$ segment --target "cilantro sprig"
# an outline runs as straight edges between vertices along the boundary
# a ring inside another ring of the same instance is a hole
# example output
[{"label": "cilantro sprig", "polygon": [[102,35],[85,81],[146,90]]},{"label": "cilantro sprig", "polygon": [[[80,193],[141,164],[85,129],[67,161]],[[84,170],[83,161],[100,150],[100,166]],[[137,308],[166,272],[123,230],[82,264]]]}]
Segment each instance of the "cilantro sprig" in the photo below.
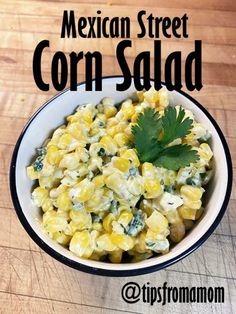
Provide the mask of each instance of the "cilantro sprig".
[{"label": "cilantro sprig", "polygon": [[178,114],[176,108],[170,106],[165,109],[163,117],[160,117],[159,113],[150,108],[145,109],[143,113],[138,116],[137,124],[132,127],[132,132],[134,136],[134,143],[141,162],[150,162],[159,167],[163,167],[172,170],[177,170],[180,168],[188,166],[192,163],[196,162],[199,158],[196,150],[192,149],[192,146],[185,144],[181,144],[169,146],[175,139],[183,138],[188,134],[189,134],[192,127],[193,120],[188,117],[186,119],[184,109],[180,107]]}]

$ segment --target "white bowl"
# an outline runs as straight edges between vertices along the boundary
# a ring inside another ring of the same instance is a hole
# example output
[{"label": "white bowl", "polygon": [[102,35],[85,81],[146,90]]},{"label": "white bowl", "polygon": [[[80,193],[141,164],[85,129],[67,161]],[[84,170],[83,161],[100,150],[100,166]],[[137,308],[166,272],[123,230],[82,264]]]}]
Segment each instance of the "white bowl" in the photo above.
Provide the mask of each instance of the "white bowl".
[{"label": "white bowl", "polygon": [[26,167],[30,164],[35,153],[35,149],[41,146],[45,139],[51,134],[52,130],[62,124],[66,116],[72,113],[79,104],[94,103],[98,103],[103,97],[108,96],[113,97],[118,103],[127,98],[135,92],[135,88],[133,84],[127,91],[123,92],[116,91],[116,84],[123,81],[122,77],[116,76],[103,78],[102,91],[85,92],[85,84],[79,84],[76,92],[67,90],[57,95],[41,107],[32,117],[26,125],[21,134],[16,144],[12,159],[10,173],[10,183],[12,198],[17,214],[23,226],[34,241],[45,251],[53,257],[67,265],[76,269],[99,275],[120,276],[126,276],[137,275],[158,270],[168,266],[188,255],[204,242],[214,230],[220,221],[227,207],[231,191],[232,183],[232,165],[229,150],[224,137],[219,127],[207,111],[195,100],[183,92],[174,91],[170,92],[170,104],[181,105],[185,108],[189,109],[194,113],[196,120],[204,124],[212,134],[211,146],[214,153],[215,164],[214,177],[210,184],[206,195],[205,212],[202,218],[190,233],[179,243],[172,248],[168,254],[151,258],[147,260],[135,263],[114,264],[90,260],[81,259],[65,248],[53,241],[43,233],[40,225],[41,219],[41,210],[33,205],[31,199],[32,181],[26,176]]}]

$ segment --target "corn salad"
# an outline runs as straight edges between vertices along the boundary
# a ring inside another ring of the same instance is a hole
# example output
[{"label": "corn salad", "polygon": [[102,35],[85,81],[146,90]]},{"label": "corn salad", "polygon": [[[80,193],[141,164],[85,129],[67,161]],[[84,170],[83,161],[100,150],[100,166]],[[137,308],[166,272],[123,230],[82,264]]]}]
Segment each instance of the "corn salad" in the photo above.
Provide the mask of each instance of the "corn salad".
[{"label": "corn salad", "polygon": [[164,110],[169,104],[167,91],[162,88],[159,92],[152,88],[148,91],[137,92],[137,100],[127,99],[116,107],[113,99],[106,97],[98,104],[80,105],[75,112],[66,118],[66,123],[55,130],[43,147],[38,149],[36,159],[27,169],[27,173],[30,179],[37,180],[37,186],[32,193],[32,197],[34,204],[42,209],[42,228],[49,237],[67,248],[76,255],[81,258],[120,263],[124,261],[136,262],[149,258],[158,253],[164,254],[168,252],[171,246],[181,241],[186,234],[203,213],[202,198],[204,187],[209,181],[212,175],[212,150],[207,142],[210,137],[209,131],[201,124],[195,121],[192,111],[185,110],[185,116],[193,119],[193,126],[190,133],[182,139],[178,139],[178,143],[188,144],[198,151],[199,160],[187,167],[175,171],[157,167],[148,162],[141,163],[134,147],[131,129],[145,108],[152,108],[158,111],[160,115],[164,115]]}]

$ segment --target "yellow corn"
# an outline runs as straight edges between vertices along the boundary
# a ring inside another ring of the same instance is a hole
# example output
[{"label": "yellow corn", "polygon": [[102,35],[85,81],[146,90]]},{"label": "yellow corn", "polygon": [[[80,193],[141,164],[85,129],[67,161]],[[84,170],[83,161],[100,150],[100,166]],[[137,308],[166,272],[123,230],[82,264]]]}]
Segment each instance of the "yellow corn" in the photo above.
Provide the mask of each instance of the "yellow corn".
[{"label": "yellow corn", "polygon": [[79,192],[76,198],[79,202],[85,202],[89,200],[93,195],[95,190],[95,185],[94,183],[89,181],[88,179],[84,179],[76,185],[76,189],[77,188]]},{"label": "yellow corn", "polygon": [[27,169],[27,174],[30,179],[34,180],[39,178],[39,172],[35,171],[33,167],[34,166],[28,166]]},{"label": "yellow corn", "polygon": [[154,179],[155,173],[155,166],[154,168],[153,164],[146,162],[142,164],[142,174],[143,176],[148,178],[150,179]]},{"label": "yellow corn", "polygon": [[127,235],[124,235],[112,233],[110,236],[111,238],[112,243],[121,249],[125,251],[131,250],[134,246],[135,243],[134,242],[133,238]]},{"label": "yellow corn", "polygon": [[135,150],[133,149],[127,149],[129,150],[125,150],[123,153],[121,152],[120,156],[123,158],[130,160],[134,167],[139,167],[140,163],[140,162]]},{"label": "yellow corn", "polygon": [[136,123],[138,119],[139,115],[139,113],[137,112],[133,114],[131,120],[132,123]]},{"label": "yellow corn", "polygon": [[91,125],[93,121],[93,114],[91,110],[86,110],[84,111],[83,112],[83,122],[84,122],[89,125]]},{"label": "yellow corn", "polygon": [[117,153],[118,148],[116,143],[112,138],[111,136],[107,135],[106,135],[101,138],[100,143],[101,144],[105,147],[105,149],[108,154],[115,155],[116,151]]},{"label": "yellow corn", "polygon": [[118,223],[124,225],[122,226],[127,227],[131,220],[132,220],[133,216],[133,215],[130,211],[126,210],[125,210],[123,211],[122,211],[118,219]]},{"label": "yellow corn", "polygon": [[130,167],[130,163],[129,160],[119,157],[115,157],[112,159],[113,165],[114,167],[118,169],[122,172],[126,172],[128,171]]},{"label": "yellow corn", "polygon": [[178,211],[182,218],[185,219],[195,220],[195,216],[196,216],[197,209],[187,207],[186,205],[182,205],[182,206],[178,208]]},{"label": "yellow corn", "polygon": [[182,196],[187,198],[193,201],[196,201],[201,199],[203,191],[201,188],[188,185],[183,185],[180,190]]},{"label": "yellow corn", "polygon": [[62,193],[61,193],[58,197],[56,201],[58,208],[59,209],[65,211],[69,211],[71,209],[72,205],[72,203],[69,197],[68,192],[64,192]]},{"label": "yellow corn", "polygon": [[134,249],[139,253],[143,253],[147,251],[145,243],[146,236],[146,232],[144,231],[143,231],[138,235]]},{"label": "yellow corn", "polygon": [[79,159],[76,153],[72,152],[74,153],[71,153],[65,154],[60,162],[59,167],[62,168],[66,168],[70,170],[71,170],[75,169],[79,167]]},{"label": "yellow corn", "polygon": [[91,216],[90,214],[85,211],[87,210],[73,210],[75,209],[71,210],[69,214],[70,218],[74,223],[76,225],[76,229],[78,230],[82,230],[87,228],[91,228],[92,223]]},{"label": "yellow corn", "polygon": [[53,145],[52,145],[48,147],[47,150],[46,158],[49,164],[53,165],[58,166],[61,159],[62,159],[64,152],[60,151],[59,150],[57,146]]},{"label": "yellow corn", "polygon": [[96,188],[102,188],[105,184],[105,179],[103,175],[99,175],[95,177],[92,181],[94,184]]},{"label": "yellow corn", "polygon": [[58,232],[53,233],[53,240],[54,240],[63,245],[68,245],[71,239],[71,236],[67,235],[63,232],[62,231],[58,231]]},{"label": "yellow corn", "polygon": [[133,105],[132,104],[132,100],[126,100],[126,101],[122,103],[121,108],[121,112],[122,110],[125,119],[127,120],[131,119],[131,117],[135,114],[135,110]]},{"label": "yellow corn", "polygon": [[78,123],[73,123],[69,125],[68,124],[67,131],[68,133],[72,135],[75,139],[79,140],[80,143],[85,143],[85,144],[87,143],[87,139],[81,127]]},{"label": "yellow corn", "polygon": [[172,241],[176,243],[180,242],[183,238],[185,234],[185,226],[183,222],[176,224],[172,224],[170,227],[170,237]]},{"label": "yellow corn", "polygon": [[84,258],[88,258],[92,255],[93,251],[91,237],[90,233],[86,230],[83,231],[75,233],[71,239],[69,249],[78,256]]},{"label": "yellow corn", "polygon": [[103,227],[101,223],[97,222],[94,222],[92,225],[92,229],[98,231],[102,231]]},{"label": "yellow corn", "polygon": [[200,158],[201,159],[202,159],[207,163],[209,162],[213,155],[213,153],[210,147],[207,143],[202,143],[199,148],[198,151]]},{"label": "yellow corn", "polygon": [[66,133],[64,134],[59,138],[58,147],[61,149],[67,149],[69,145],[73,142],[74,139],[72,135],[70,134]]},{"label": "yellow corn", "polygon": [[122,254],[123,254],[122,250],[118,250],[111,252],[109,255],[109,260],[113,263],[120,263],[122,259]]},{"label": "yellow corn", "polygon": [[146,223],[149,228],[154,232],[157,233],[161,233],[166,229],[168,228],[168,221],[162,214],[155,210],[146,220]]},{"label": "yellow corn", "polygon": [[109,118],[115,116],[117,112],[117,110],[115,106],[105,106],[104,111],[105,116],[106,114],[106,118]]},{"label": "yellow corn", "polygon": [[161,194],[163,191],[159,180],[157,179],[149,179],[145,178],[144,181],[145,197],[149,199],[150,198],[156,198],[161,195]]},{"label": "yellow corn", "polygon": [[117,147],[121,147],[126,146],[129,142],[129,137],[124,133],[117,133],[114,137],[114,139],[116,143],[119,146]]},{"label": "yellow corn", "polygon": [[111,239],[111,235],[109,234],[104,234],[102,235],[97,238],[97,242],[98,248],[109,252],[112,251],[116,250],[117,248],[117,246],[113,243]]},{"label": "yellow corn", "polygon": [[35,202],[37,206],[41,207],[43,203],[48,196],[48,190],[42,187],[38,187],[36,188],[35,188],[32,194],[34,201]]},{"label": "yellow corn", "polygon": [[109,213],[103,220],[103,227],[107,233],[111,233],[112,231],[112,223],[115,219],[115,216],[111,213]]}]

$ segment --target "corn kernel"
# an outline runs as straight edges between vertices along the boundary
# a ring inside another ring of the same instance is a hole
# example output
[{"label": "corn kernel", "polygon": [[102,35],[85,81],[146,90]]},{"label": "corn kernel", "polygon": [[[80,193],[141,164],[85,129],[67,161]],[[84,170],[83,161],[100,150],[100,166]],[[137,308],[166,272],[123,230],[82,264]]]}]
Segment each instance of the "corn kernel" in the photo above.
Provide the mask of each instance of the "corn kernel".
[{"label": "corn kernel", "polygon": [[45,215],[44,213],[43,220],[43,228],[46,232],[53,233],[60,231],[64,231],[67,227],[68,224],[66,219],[65,218],[58,215],[56,211],[47,211]]},{"label": "corn kernel", "polygon": [[30,179],[34,180],[39,178],[39,172],[35,171],[33,167],[34,166],[28,166],[27,169],[27,174]]},{"label": "corn kernel", "polygon": [[154,168],[153,164],[146,162],[142,164],[142,174],[143,176],[148,178],[150,179],[154,179],[155,175],[155,166]]},{"label": "corn kernel", "polygon": [[140,163],[139,159],[135,150],[133,149],[128,149],[127,151],[126,149],[123,153],[122,152],[120,156],[123,158],[130,160],[133,166],[135,167],[139,167]]},{"label": "corn kernel", "polygon": [[163,193],[162,187],[159,180],[157,179],[149,179],[145,178],[144,181],[144,188],[146,192],[145,193],[145,197],[148,198],[156,198],[161,195],[162,191]]},{"label": "corn kernel", "polygon": [[200,219],[204,211],[204,209],[205,208],[201,207],[197,210],[196,214],[195,219],[196,220]]},{"label": "corn kernel", "polygon": [[172,224],[170,227],[170,237],[172,241],[176,243],[180,242],[183,238],[185,234],[185,226],[183,222],[176,224]]},{"label": "corn kernel", "polygon": [[53,210],[53,206],[52,201],[48,196],[43,202],[41,208],[42,206],[42,210],[45,212],[52,210]]},{"label": "corn kernel", "polygon": [[123,211],[122,211],[118,219],[118,223],[124,225],[122,226],[127,227],[131,220],[132,220],[133,216],[133,215],[130,211],[126,210],[125,210]]},{"label": "corn kernel", "polygon": [[90,233],[86,230],[83,231],[75,233],[71,239],[69,249],[78,256],[84,258],[89,258],[92,254],[93,253],[92,242]]},{"label": "corn kernel", "polygon": [[127,120],[131,119],[131,117],[135,114],[135,110],[133,105],[132,104],[132,100],[129,99],[122,103],[121,108],[121,112],[122,110],[125,119]]},{"label": "corn kernel", "polygon": [[132,123],[136,123],[138,119],[139,115],[139,113],[137,112],[133,114],[131,120]]},{"label": "corn kernel", "polygon": [[68,125],[67,129],[68,133],[72,135],[75,139],[79,140],[80,143],[84,143],[85,145],[87,143],[87,139],[84,133],[84,132],[81,127],[78,123],[73,123],[69,125]]},{"label": "corn kernel", "polygon": [[83,162],[87,162],[89,158],[89,155],[87,150],[85,150],[87,149],[81,146],[79,146],[78,148],[77,146],[76,153],[77,155],[79,160],[81,160]]},{"label": "corn kernel", "polygon": [[87,211],[82,209],[80,210],[71,210],[69,214],[71,220],[75,223],[77,231],[78,230],[82,230],[87,228],[91,228],[92,223],[91,214],[86,212]]},{"label": "corn kernel", "polygon": [[111,237],[111,239],[112,243],[121,249],[125,251],[131,250],[134,246],[135,243],[134,242],[133,238],[127,235],[124,235],[112,233],[110,237]]},{"label": "corn kernel", "polygon": [[93,121],[93,114],[91,110],[86,110],[84,111],[83,112],[83,122],[84,122],[89,125],[91,125]]},{"label": "corn kernel", "polygon": [[92,197],[94,193],[95,187],[94,183],[89,181],[88,179],[85,179],[83,180],[77,184],[76,188],[78,192],[76,197],[77,201],[81,202],[85,202],[87,201]]},{"label": "corn kernel", "polygon": [[109,213],[103,220],[103,227],[107,233],[111,233],[112,231],[112,223],[115,219],[115,216],[111,213]]},{"label": "corn kernel", "polygon": [[58,197],[56,201],[58,208],[58,209],[66,211],[69,211],[71,209],[72,205],[72,203],[69,197],[68,192],[64,192],[62,193],[61,193]]},{"label": "corn kernel", "polygon": [[106,118],[114,117],[116,115],[117,111],[116,107],[114,106],[105,106],[104,111],[104,112],[106,116]]},{"label": "corn kernel", "polygon": [[49,164],[58,166],[61,159],[62,159],[64,152],[58,150],[57,146],[52,145],[48,147],[46,157]]},{"label": "corn kernel", "polygon": [[202,201],[200,200],[193,201],[189,199],[184,199],[184,205],[189,208],[194,209],[200,209],[201,205],[202,205]]},{"label": "corn kernel", "polygon": [[63,156],[62,160],[60,162],[59,167],[62,168],[66,168],[70,170],[71,170],[75,169],[79,167],[79,159],[76,153],[72,152],[74,153],[69,153]]},{"label": "corn kernel", "polygon": [[122,259],[122,254],[123,254],[122,250],[118,250],[111,252],[109,255],[109,260],[113,263],[120,263]]},{"label": "corn kernel", "polygon": [[92,225],[92,229],[98,231],[102,231],[103,227],[101,223],[97,222],[94,222]]},{"label": "corn kernel", "polygon": [[207,143],[202,143],[198,149],[198,153],[200,157],[200,164],[202,160],[205,165],[208,165],[213,155],[213,153],[210,147]]},{"label": "corn kernel", "polygon": [[48,190],[42,187],[38,187],[36,188],[35,188],[32,194],[33,199],[35,204],[39,207],[41,207],[43,203],[48,196]]},{"label": "corn kernel", "polygon": [[124,133],[117,133],[114,137],[114,139],[116,143],[119,146],[117,147],[122,147],[128,145],[129,141],[129,137]]},{"label": "corn kernel", "polygon": [[146,236],[146,232],[142,231],[144,232],[142,232],[138,235],[134,249],[139,253],[145,253],[147,251],[145,243]]},{"label": "corn kernel", "polygon": [[102,249],[106,251],[113,251],[117,249],[117,246],[113,243],[111,239],[111,235],[109,234],[104,234],[100,236],[97,239],[97,244],[99,249]]},{"label": "corn kernel", "polygon": [[182,218],[185,219],[195,220],[195,216],[196,216],[197,209],[190,208],[185,205],[182,205],[182,206],[178,208],[178,211]]},{"label": "corn kernel", "polygon": [[96,188],[102,188],[105,184],[105,177],[103,175],[99,175],[95,177],[92,181],[95,185]]},{"label": "corn kernel", "polygon": [[157,233],[161,233],[166,229],[168,228],[168,221],[162,214],[155,210],[145,221],[147,225],[153,232]]},{"label": "corn kernel", "polygon": [[101,144],[103,145],[105,149],[108,154],[115,155],[118,149],[118,148],[115,141],[113,140],[111,136],[107,135],[106,135],[101,138],[100,143]]},{"label": "corn kernel", "polygon": [[53,233],[53,240],[54,240],[62,245],[68,245],[71,239],[71,236],[67,235],[63,232],[62,231],[58,231],[58,232]]},{"label": "corn kernel", "polygon": [[113,166],[118,169],[122,172],[127,172],[129,170],[130,164],[129,160],[119,157],[114,157],[112,160]]},{"label": "corn kernel", "polygon": [[182,196],[191,200],[194,201],[200,200],[202,196],[203,192],[204,191],[200,188],[188,185],[183,185],[180,190]]}]

